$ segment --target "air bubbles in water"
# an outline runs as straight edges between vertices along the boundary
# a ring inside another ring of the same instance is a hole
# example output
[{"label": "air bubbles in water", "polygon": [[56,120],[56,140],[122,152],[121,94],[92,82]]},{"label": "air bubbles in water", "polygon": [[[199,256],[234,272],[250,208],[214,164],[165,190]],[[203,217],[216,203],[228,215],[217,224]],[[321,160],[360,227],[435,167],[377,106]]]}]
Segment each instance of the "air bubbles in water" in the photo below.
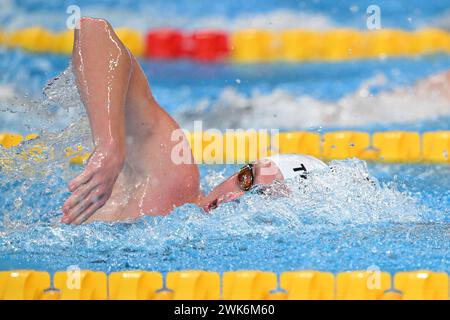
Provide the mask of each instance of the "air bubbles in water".
[{"label": "air bubbles in water", "polygon": [[[25,219],[24,224],[30,215],[28,207],[34,207],[32,218],[44,219],[51,216],[60,215],[60,207],[67,191],[64,183],[76,174],[69,164],[66,155],[66,148],[80,146],[87,152],[91,147],[90,130],[85,112],[75,84],[75,79],[70,65],[66,70],[47,84],[44,89],[42,99],[38,101],[28,100],[24,97],[13,103],[10,99],[1,111],[6,117],[13,112],[22,117],[26,127],[33,133],[38,132],[40,137],[25,142],[16,147],[10,148],[0,148],[0,189],[6,200],[2,202],[1,214],[7,211],[12,211],[11,219]],[[43,212],[43,217],[39,214]]]}]

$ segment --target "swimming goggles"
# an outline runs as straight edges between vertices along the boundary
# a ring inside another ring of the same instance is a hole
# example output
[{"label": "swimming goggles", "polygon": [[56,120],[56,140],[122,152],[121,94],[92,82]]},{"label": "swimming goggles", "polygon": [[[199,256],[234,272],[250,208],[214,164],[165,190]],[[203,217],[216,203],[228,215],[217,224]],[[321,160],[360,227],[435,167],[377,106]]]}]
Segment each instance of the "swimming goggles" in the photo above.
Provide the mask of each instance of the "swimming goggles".
[{"label": "swimming goggles", "polygon": [[253,164],[248,164],[243,167],[240,170],[237,176],[238,184],[239,188],[243,191],[248,191],[253,187],[254,183],[254,179]]}]

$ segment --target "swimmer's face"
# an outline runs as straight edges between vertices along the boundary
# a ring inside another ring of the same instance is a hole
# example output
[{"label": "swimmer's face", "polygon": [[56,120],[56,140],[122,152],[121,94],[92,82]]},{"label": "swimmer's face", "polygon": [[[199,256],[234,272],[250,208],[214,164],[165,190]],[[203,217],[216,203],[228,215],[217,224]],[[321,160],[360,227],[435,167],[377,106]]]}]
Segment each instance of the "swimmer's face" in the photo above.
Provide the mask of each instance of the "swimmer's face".
[{"label": "swimmer's face", "polygon": [[243,167],[240,172],[237,172],[212,190],[209,194],[200,201],[199,205],[207,212],[215,208],[222,203],[234,200],[245,194],[246,190],[250,190],[255,186],[271,185],[275,180],[283,181],[283,177],[277,166],[269,160],[263,159],[265,160],[260,160],[254,163],[250,167]]}]

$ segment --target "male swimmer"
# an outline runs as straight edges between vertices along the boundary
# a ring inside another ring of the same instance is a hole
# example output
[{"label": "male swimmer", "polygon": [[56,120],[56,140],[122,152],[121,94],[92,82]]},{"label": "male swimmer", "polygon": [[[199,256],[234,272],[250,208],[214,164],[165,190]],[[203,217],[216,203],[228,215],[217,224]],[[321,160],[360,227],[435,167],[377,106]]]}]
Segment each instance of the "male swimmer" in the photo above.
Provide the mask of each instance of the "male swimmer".
[{"label": "male swimmer", "polygon": [[[88,115],[94,144],[94,150],[83,172],[69,183],[70,196],[63,206],[62,223],[77,224],[99,220],[107,221],[132,220],[144,215],[167,215],[176,207],[189,203],[195,204],[207,211],[213,209],[223,202],[234,200],[257,185],[267,185],[298,175],[304,177],[307,172],[327,167],[324,163],[314,157],[299,155],[281,155],[277,157],[267,158],[245,166],[214,189],[206,196],[201,193],[199,185],[199,171],[190,152],[190,164],[176,164],[171,160],[172,149],[180,142],[171,140],[172,133],[180,128],[175,120],[163,109],[157,103],[152,95],[147,79],[135,58],[119,39],[108,22],[102,19],[82,18],[76,31],[72,59],[72,65],[80,95]],[[188,143],[184,138],[185,149],[190,151]]]}]

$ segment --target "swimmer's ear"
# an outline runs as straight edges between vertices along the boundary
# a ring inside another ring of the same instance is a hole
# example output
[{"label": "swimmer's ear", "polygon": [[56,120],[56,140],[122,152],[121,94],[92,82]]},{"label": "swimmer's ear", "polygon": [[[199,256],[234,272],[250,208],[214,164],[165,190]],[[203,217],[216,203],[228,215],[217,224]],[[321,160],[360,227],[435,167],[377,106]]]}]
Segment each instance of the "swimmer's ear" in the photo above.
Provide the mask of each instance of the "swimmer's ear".
[{"label": "swimmer's ear", "polygon": [[257,165],[258,173],[261,175],[271,176],[275,176],[278,172],[279,171],[277,166],[271,161],[268,159],[260,159],[259,161],[258,159]]}]

